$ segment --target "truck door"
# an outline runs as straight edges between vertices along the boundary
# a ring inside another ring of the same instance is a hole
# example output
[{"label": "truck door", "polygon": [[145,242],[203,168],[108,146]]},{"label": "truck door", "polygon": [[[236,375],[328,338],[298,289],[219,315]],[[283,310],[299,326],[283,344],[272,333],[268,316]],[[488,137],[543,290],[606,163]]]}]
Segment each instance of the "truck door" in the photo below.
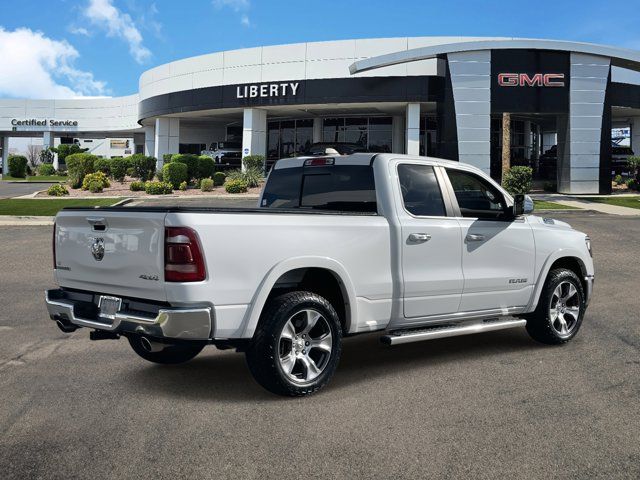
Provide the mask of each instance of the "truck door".
[{"label": "truck door", "polygon": [[532,229],[524,218],[513,218],[508,208],[503,194],[489,181],[476,173],[456,168],[447,168],[446,172],[452,188],[459,212],[462,237],[462,266],[464,278],[464,286],[460,306],[460,312],[466,312],[513,308],[528,305],[534,285],[535,248]]},{"label": "truck door", "polygon": [[425,317],[457,313],[463,286],[461,260],[461,235],[459,221],[452,216],[447,216],[448,197],[444,198],[438,177],[440,168],[418,162],[404,161],[396,164],[390,163],[391,178],[397,177],[400,201],[396,202],[396,209],[401,227],[402,243],[401,249],[402,257],[401,263],[404,288],[403,300],[404,318],[403,325],[422,323]]}]

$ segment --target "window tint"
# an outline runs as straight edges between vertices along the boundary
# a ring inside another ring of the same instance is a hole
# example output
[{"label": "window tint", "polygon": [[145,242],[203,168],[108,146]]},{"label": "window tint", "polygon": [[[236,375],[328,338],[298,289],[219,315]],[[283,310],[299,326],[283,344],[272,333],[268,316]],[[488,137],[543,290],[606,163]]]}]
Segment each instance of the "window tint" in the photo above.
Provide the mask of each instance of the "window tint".
[{"label": "window tint", "polygon": [[504,218],[506,215],[506,207],[504,197],[495,187],[485,180],[474,174],[454,169],[447,169],[447,173],[452,184],[461,213],[463,217],[494,219]]},{"label": "window tint", "polygon": [[445,216],[446,214],[441,192],[432,166],[413,164],[402,164],[398,166],[398,173],[403,200],[404,205],[407,211],[416,216]]},{"label": "window tint", "polygon": [[372,168],[368,165],[334,165],[318,167],[313,166],[277,169],[273,169],[269,176],[265,189],[261,206],[271,208],[295,208],[318,209],[336,211],[367,212],[377,212],[376,195]]}]

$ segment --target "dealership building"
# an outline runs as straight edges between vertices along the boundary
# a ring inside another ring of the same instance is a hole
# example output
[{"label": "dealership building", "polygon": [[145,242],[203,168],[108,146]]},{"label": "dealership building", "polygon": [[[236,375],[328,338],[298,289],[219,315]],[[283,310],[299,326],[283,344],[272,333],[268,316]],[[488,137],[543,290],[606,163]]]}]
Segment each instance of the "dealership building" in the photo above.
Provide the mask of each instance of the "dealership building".
[{"label": "dealership building", "polygon": [[[510,149],[512,165],[530,165],[538,179],[553,183],[563,193],[609,193],[611,189],[612,141],[626,141],[634,152],[640,153],[640,51],[565,41],[502,38],[432,37],[345,40],[260,47],[213,53],[168,63],[142,73],[137,94],[115,98],[50,100],[0,99],[0,134],[4,169],[11,137],[42,137],[45,147],[74,141],[90,148],[90,143],[115,139],[123,154],[144,153],[162,160],[167,153],[198,153],[218,141],[240,141],[243,155],[262,154],[269,162],[302,153],[314,142],[352,142],[370,151],[434,156],[470,163],[499,179],[501,169],[503,113],[510,113],[511,125]],[[612,129],[629,133],[627,139],[612,138]],[[111,147],[106,156],[119,153]]]}]

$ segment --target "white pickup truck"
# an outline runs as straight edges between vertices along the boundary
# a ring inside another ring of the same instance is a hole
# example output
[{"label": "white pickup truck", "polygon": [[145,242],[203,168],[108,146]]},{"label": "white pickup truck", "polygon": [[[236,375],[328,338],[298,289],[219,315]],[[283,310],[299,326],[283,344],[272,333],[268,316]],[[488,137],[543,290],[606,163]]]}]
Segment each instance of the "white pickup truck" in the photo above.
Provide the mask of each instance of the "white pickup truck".
[{"label": "white pickup truck", "polygon": [[589,237],[563,222],[531,215],[533,203],[523,196],[512,197],[480,170],[461,163],[407,155],[359,153],[347,156],[290,158],[276,162],[256,208],[124,207],[64,209],[57,215],[53,235],[55,277],[60,288],[45,292],[49,315],[65,333],[86,326],[92,340],[126,338],[135,352],[146,360],[166,364],[185,362],[195,357],[207,344],[244,351],[254,378],[269,391],[284,395],[306,395],[327,384],[338,364],[343,336],[380,331],[383,343],[395,344],[523,326],[537,342],[560,345],[574,337],[579,329],[592,291],[594,272]]}]

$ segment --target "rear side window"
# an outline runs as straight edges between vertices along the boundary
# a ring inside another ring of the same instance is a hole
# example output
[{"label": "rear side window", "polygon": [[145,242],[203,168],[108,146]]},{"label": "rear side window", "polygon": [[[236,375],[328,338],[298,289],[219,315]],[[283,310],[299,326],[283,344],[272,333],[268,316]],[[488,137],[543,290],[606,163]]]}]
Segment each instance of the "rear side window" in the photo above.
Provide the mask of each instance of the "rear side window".
[{"label": "rear side window", "polygon": [[314,166],[278,169],[274,169],[270,174],[264,192],[261,206],[269,208],[297,208],[336,211],[377,213],[377,208],[373,169],[368,165],[331,165],[318,167]]},{"label": "rear side window", "polygon": [[442,196],[435,173],[432,166],[413,164],[400,164],[398,167],[398,173],[403,201],[406,210],[412,214],[418,216],[445,216],[446,214]]}]

